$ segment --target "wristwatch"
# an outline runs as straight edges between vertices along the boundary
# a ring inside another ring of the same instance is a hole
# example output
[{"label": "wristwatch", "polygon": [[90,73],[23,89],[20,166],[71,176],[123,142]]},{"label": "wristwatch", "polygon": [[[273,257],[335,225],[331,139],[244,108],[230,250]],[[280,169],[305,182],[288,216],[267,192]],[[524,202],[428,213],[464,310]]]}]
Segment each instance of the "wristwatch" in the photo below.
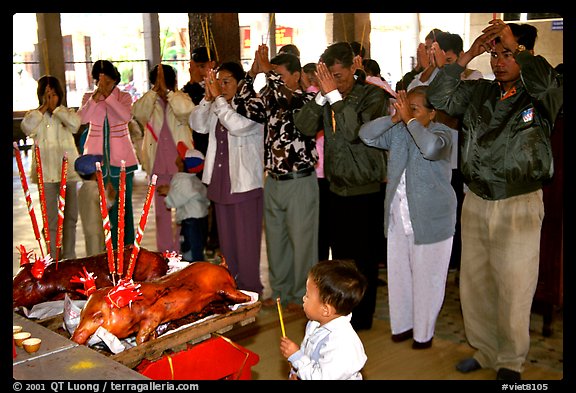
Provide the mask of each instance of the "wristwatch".
[{"label": "wristwatch", "polygon": [[517,48],[514,52],[513,56],[515,57],[521,52],[525,51],[526,49],[526,47],[524,45],[520,44],[517,47]]}]

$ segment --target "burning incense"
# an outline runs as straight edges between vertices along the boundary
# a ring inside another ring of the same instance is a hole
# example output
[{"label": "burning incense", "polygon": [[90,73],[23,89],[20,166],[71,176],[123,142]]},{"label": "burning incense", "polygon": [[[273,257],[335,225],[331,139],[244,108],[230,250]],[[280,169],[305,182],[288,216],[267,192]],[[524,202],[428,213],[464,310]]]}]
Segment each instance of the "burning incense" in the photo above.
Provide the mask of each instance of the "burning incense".
[{"label": "burning incense", "polygon": [[277,298],[276,300],[278,311],[281,328],[282,333],[282,337],[286,337],[284,324],[283,320],[282,309],[281,305],[280,298]]}]

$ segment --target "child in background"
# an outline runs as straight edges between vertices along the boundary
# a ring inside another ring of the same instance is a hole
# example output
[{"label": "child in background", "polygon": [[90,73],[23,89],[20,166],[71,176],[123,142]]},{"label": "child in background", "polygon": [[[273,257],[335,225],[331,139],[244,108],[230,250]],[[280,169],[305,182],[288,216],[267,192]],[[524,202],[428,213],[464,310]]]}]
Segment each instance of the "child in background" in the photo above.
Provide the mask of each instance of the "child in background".
[{"label": "child in background", "polygon": [[192,262],[205,260],[204,249],[206,245],[208,228],[208,209],[210,202],[207,196],[207,188],[196,175],[204,167],[204,156],[200,151],[188,148],[182,141],[177,144],[178,155],[175,161],[179,171],[173,175],[169,185],[161,185],[157,187],[158,192],[165,197],[164,202],[168,209],[176,208],[176,222],[181,225],[181,250],[183,260]]},{"label": "child in background", "polygon": [[367,360],[362,342],[350,323],[353,310],[363,297],[367,284],[365,277],[359,272],[354,262],[347,260],[323,260],[314,265],[309,272],[306,284],[306,293],[303,298],[303,307],[308,320],[304,338],[300,347],[287,337],[281,337],[280,348],[283,356],[287,358],[292,367],[289,379],[316,380],[362,380],[361,371]]},{"label": "child in background", "polygon": [[77,158],[74,163],[74,168],[83,181],[78,191],[78,199],[79,211],[85,240],[86,256],[89,256],[105,252],[105,247],[104,234],[102,222],[102,216],[100,208],[100,197],[96,174],[96,162],[102,163],[103,155],[98,155],[86,154]]}]

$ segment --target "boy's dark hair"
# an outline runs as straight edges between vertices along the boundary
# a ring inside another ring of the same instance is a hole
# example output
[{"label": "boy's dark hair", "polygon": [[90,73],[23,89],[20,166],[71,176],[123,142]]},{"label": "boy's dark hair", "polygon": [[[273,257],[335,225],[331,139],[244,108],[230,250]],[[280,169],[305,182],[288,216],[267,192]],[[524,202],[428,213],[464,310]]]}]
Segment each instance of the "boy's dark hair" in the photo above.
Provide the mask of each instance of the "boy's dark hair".
[{"label": "boy's dark hair", "polygon": [[217,69],[217,73],[219,71],[227,71],[231,73],[235,80],[239,83],[243,80],[245,79],[245,74],[246,74],[241,64],[237,62],[231,61],[229,62],[225,62],[220,65]]},{"label": "boy's dark hair", "polygon": [[[537,37],[537,28],[534,26],[529,24],[525,24],[507,23],[510,28],[519,45],[524,45],[527,50],[533,50],[534,48]],[[497,42],[499,41],[497,37]]]},{"label": "boy's dark hair", "polygon": [[59,81],[56,77],[49,75],[44,75],[38,80],[37,93],[38,100],[40,105],[44,104],[43,103],[43,96],[48,85],[57,93],[58,99],[57,106],[60,106],[62,103],[64,95],[64,91]]},{"label": "boy's dark hair", "polygon": [[285,53],[293,54],[299,58],[300,56],[300,52],[297,46],[293,44],[285,44],[287,45],[283,45],[278,51],[278,54]]},{"label": "boy's dark hair", "polygon": [[91,73],[94,80],[98,80],[101,72],[108,76],[115,81],[116,85],[120,82],[121,78],[117,68],[108,60],[97,60],[94,64]]},{"label": "boy's dark hair", "polygon": [[441,32],[436,35],[436,41],[442,50],[446,52],[450,51],[454,52],[458,57],[463,50],[463,41],[459,34],[445,32]]},{"label": "boy's dark hair", "polygon": [[[166,87],[170,90],[175,91],[177,82],[176,78],[176,72],[172,66],[166,64],[162,64],[163,71],[165,83]],[[158,64],[149,72],[149,81],[154,85],[156,82],[158,71]]]},{"label": "boy's dark hair", "polygon": [[270,60],[270,63],[276,65],[283,65],[292,74],[296,72],[302,72],[301,64],[299,58],[292,54],[286,53],[282,53],[277,55]]},{"label": "boy's dark hair", "polygon": [[354,53],[350,43],[346,42],[337,42],[328,46],[321,56],[321,60],[329,67],[333,66],[335,64],[340,64],[344,67],[351,67],[353,64]]},{"label": "boy's dark hair", "polygon": [[357,268],[355,263],[351,260],[337,260],[326,260],[320,261],[313,266],[309,272],[309,276],[318,287],[321,301],[334,307],[338,315],[348,315],[359,303],[362,299],[366,290],[367,284],[367,280]]}]

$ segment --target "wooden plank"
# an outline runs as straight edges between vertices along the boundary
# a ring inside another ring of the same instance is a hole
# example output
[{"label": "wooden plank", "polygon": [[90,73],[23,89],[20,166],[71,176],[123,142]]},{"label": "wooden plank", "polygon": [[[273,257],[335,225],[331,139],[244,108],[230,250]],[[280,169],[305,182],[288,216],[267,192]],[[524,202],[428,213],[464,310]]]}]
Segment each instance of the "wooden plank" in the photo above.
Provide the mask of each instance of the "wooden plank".
[{"label": "wooden plank", "polygon": [[115,355],[111,355],[111,358],[128,367],[132,368],[139,364],[143,359],[154,360],[160,358],[165,350],[184,348],[186,343],[194,343],[209,338],[212,333],[221,333],[231,329],[234,324],[242,324],[243,321],[253,321],[261,306],[261,301],[256,303],[243,307],[229,313],[217,316],[170,334],[166,334],[157,338],[123,351]]},{"label": "wooden plank", "polygon": [[[241,328],[255,321],[256,316],[260,310],[262,306],[261,302],[258,302],[245,306],[231,312],[213,317],[201,322],[171,333],[167,333],[155,339],[125,350],[115,355],[102,351],[98,351],[114,360],[130,368],[136,367],[144,358],[152,361],[161,357],[164,351],[170,349],[176,351],[186,349],[186,343],[194,344],[209,338],[215,332],[221,334],[230,331],[234,328]],[[37,321],[37,323],[53,331],[62,333],[63,313],[52,317]]]}]

